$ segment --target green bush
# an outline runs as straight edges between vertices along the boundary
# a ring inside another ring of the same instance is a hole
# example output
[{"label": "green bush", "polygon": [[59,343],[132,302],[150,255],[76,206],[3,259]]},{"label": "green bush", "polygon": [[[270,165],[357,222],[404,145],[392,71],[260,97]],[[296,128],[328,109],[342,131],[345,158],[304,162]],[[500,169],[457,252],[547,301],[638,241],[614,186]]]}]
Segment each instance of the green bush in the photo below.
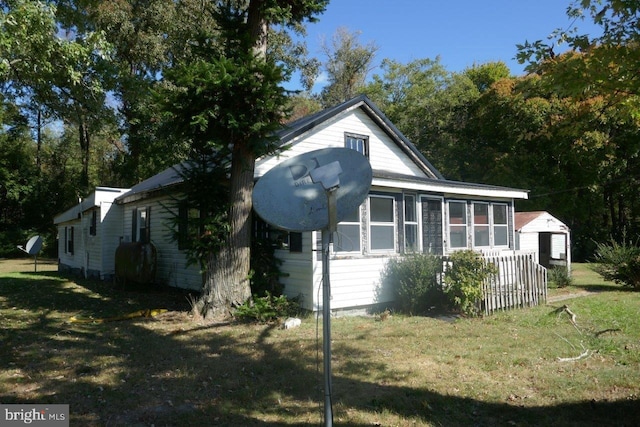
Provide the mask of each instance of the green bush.
[{"label": "green bush", "polygon": [[449,263],[446,267],[444,277],[444,292],[451,306],[466,315],[475,316],[479,315],[481,310],[482,288],[484,282],[494,276],[498,272],[496,266],[488,262],[479,254],[471,250],[455,251],[449,258]]},{"label": "green bush", "polygon": [[571,285],[573,281],[572,277],[570,276],[567,268],[563,266],[558,266],[548,269],[548,282],[557,288],[561,288],[566,287]]},{"label": "green bush", "polygon": [[443,298],[439,279],[442,268],[442,257],[424,254],[412,254],[401,258],[394,258],[389,261],[383,274],[383,280],[391,285],[393,289],[396,308],[400,311],[410,314],[416,314],[424,312],[431,307],[441,305]]},{"label": "green bush", "polygon": [[297,301],[288,299],[284,295],[278,296],[274,296],[267,291],[265,296],[259,297],[255,296],[237,309],[234,314],[238,318],[255,321],[263,323],[270,322],[279,319],[298,315],[300,312],[300,307]]},{"label": "green bush", "polygon": [[640,289],[640,247],[636,244],[627,243],[625,238],[621,244],[613,240],[607,243],[598,243],[594,257],[596,262],[593,269],[605,279],[636,289]]}]

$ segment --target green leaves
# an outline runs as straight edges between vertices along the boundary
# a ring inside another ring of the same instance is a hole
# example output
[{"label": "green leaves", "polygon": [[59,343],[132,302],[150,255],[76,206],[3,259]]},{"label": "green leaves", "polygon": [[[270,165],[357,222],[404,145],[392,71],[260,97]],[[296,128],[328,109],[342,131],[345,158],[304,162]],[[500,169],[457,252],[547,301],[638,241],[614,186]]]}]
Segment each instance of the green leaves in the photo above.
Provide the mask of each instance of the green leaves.
[{"label": "green leaves", "polygon": [[268,142],[269,135],[279,128],[283,112],[282,106],[286,100],[284,90],[278,85],[282,80],[282,71],[279,67],[262,60],[245,56],[241,58],[213,58],[209,61],[201,60],[178,67],[168,72],[166,78],[172,82],[171,88],[161,92],[164,107],[171,116],[171,122],[176,130],[193,141],[196,152],[227,150],[230,143],[242,141],[250,144],[257,156],[274,149]]},{"label": "green leaves", "polygon": [[491,278],[498,273],[497,269],[494,265],[489,263],[479,254],[471,250],[455,251],[449,258],[444,277],[444,291],[449,300],[452,305],[466,315],[477,316],[481,310],[481,299],[483,294],[482,287],[485,281]]},{"label": "green leaves", "polygon": [[[558,29],[548,36],[549,42],[537,41],[517,45],[519,51],[517,57],[520,63],[529,62],[527,70],[551,77],[555,83],[554,87],[569,96],[576,97],[600,95],[619,99],[619,95],[640,94],[640,82],[637,77],[637,64],[640,57],[640,18],[637,13],[640,5],[637,1],[597,0],[583,0],[572,4],[567,10],[567,16],[574,21],[588,18],[596,25],[602,28],[602,34],[584,34],[579,31],[579,23],[567,29]],[[556,45],[568,47],[568,52],[562,53],[553,51]]]}]

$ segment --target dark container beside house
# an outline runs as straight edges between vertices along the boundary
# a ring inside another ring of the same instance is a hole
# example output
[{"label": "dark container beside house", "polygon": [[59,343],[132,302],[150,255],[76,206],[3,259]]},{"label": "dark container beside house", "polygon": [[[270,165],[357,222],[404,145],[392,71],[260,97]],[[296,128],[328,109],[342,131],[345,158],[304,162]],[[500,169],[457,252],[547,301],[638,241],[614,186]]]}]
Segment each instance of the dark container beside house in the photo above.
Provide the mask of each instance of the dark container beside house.
[{"label": "dark container beside house", "polygon": [[115,275],[116,281],[123,283],[132,282],[143,284],[154,284],[157,267],[157,252],[155,247],[152,243],[132,242],[126,242],[120,244],[116,250],[115,257]]}]

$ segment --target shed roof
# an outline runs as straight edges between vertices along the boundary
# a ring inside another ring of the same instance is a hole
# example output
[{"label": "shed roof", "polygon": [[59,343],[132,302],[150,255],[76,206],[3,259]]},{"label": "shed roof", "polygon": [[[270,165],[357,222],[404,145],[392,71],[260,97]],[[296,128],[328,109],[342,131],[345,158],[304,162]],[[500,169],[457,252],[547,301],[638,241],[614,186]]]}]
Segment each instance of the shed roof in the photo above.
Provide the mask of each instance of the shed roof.
[{"label": "shed roof", "polygon": [[[533,211],[529,212],[515,212],[515,231],[521,231],[528,226],[530,226],[527,231],[546,231],[547,227],[551,231],[569,231],[569,228],[561,221],[546,211]],[[530,228],[537,222],[543,221],[546,219],[545,223],[546,227],[541,228],[539,224],[533,229]],[[553,224],[553,226],[549,225]]]}]

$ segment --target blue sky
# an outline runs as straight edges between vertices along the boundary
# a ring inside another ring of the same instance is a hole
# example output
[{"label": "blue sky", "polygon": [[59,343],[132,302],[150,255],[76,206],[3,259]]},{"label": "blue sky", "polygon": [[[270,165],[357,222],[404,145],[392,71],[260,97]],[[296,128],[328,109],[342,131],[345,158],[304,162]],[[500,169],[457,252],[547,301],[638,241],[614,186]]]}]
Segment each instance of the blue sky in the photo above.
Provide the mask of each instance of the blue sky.
[{"label": "blue sky", "polygon": [[[319,22],[307,25],[308,33],[306,40],[310,54],[324,60],[320,49],[322,36],[329,42],[338,27],[345,27],[351,32],[360,31],[359,41],[363,44],[374,42],[379,48],[374,62],[377,67],[385,57],[404,63],[417,59],[440,57],[441,63],[448,71],[461,71],[473,65],[499,60],[506,63],[514,75],[524,74],[523,67],[514,58],[517,53],[516,45],[526,41],[545,40],[548,35],[557,28],[568,28],[572,23],[566,15],[566,10],[572,0],[394,0],[331,0],[324,14],[320,15]],[[586,20],[573,23],[586,32],[593,29]],[[379,73],[381,69],[375,68],[371,74]]]}]

